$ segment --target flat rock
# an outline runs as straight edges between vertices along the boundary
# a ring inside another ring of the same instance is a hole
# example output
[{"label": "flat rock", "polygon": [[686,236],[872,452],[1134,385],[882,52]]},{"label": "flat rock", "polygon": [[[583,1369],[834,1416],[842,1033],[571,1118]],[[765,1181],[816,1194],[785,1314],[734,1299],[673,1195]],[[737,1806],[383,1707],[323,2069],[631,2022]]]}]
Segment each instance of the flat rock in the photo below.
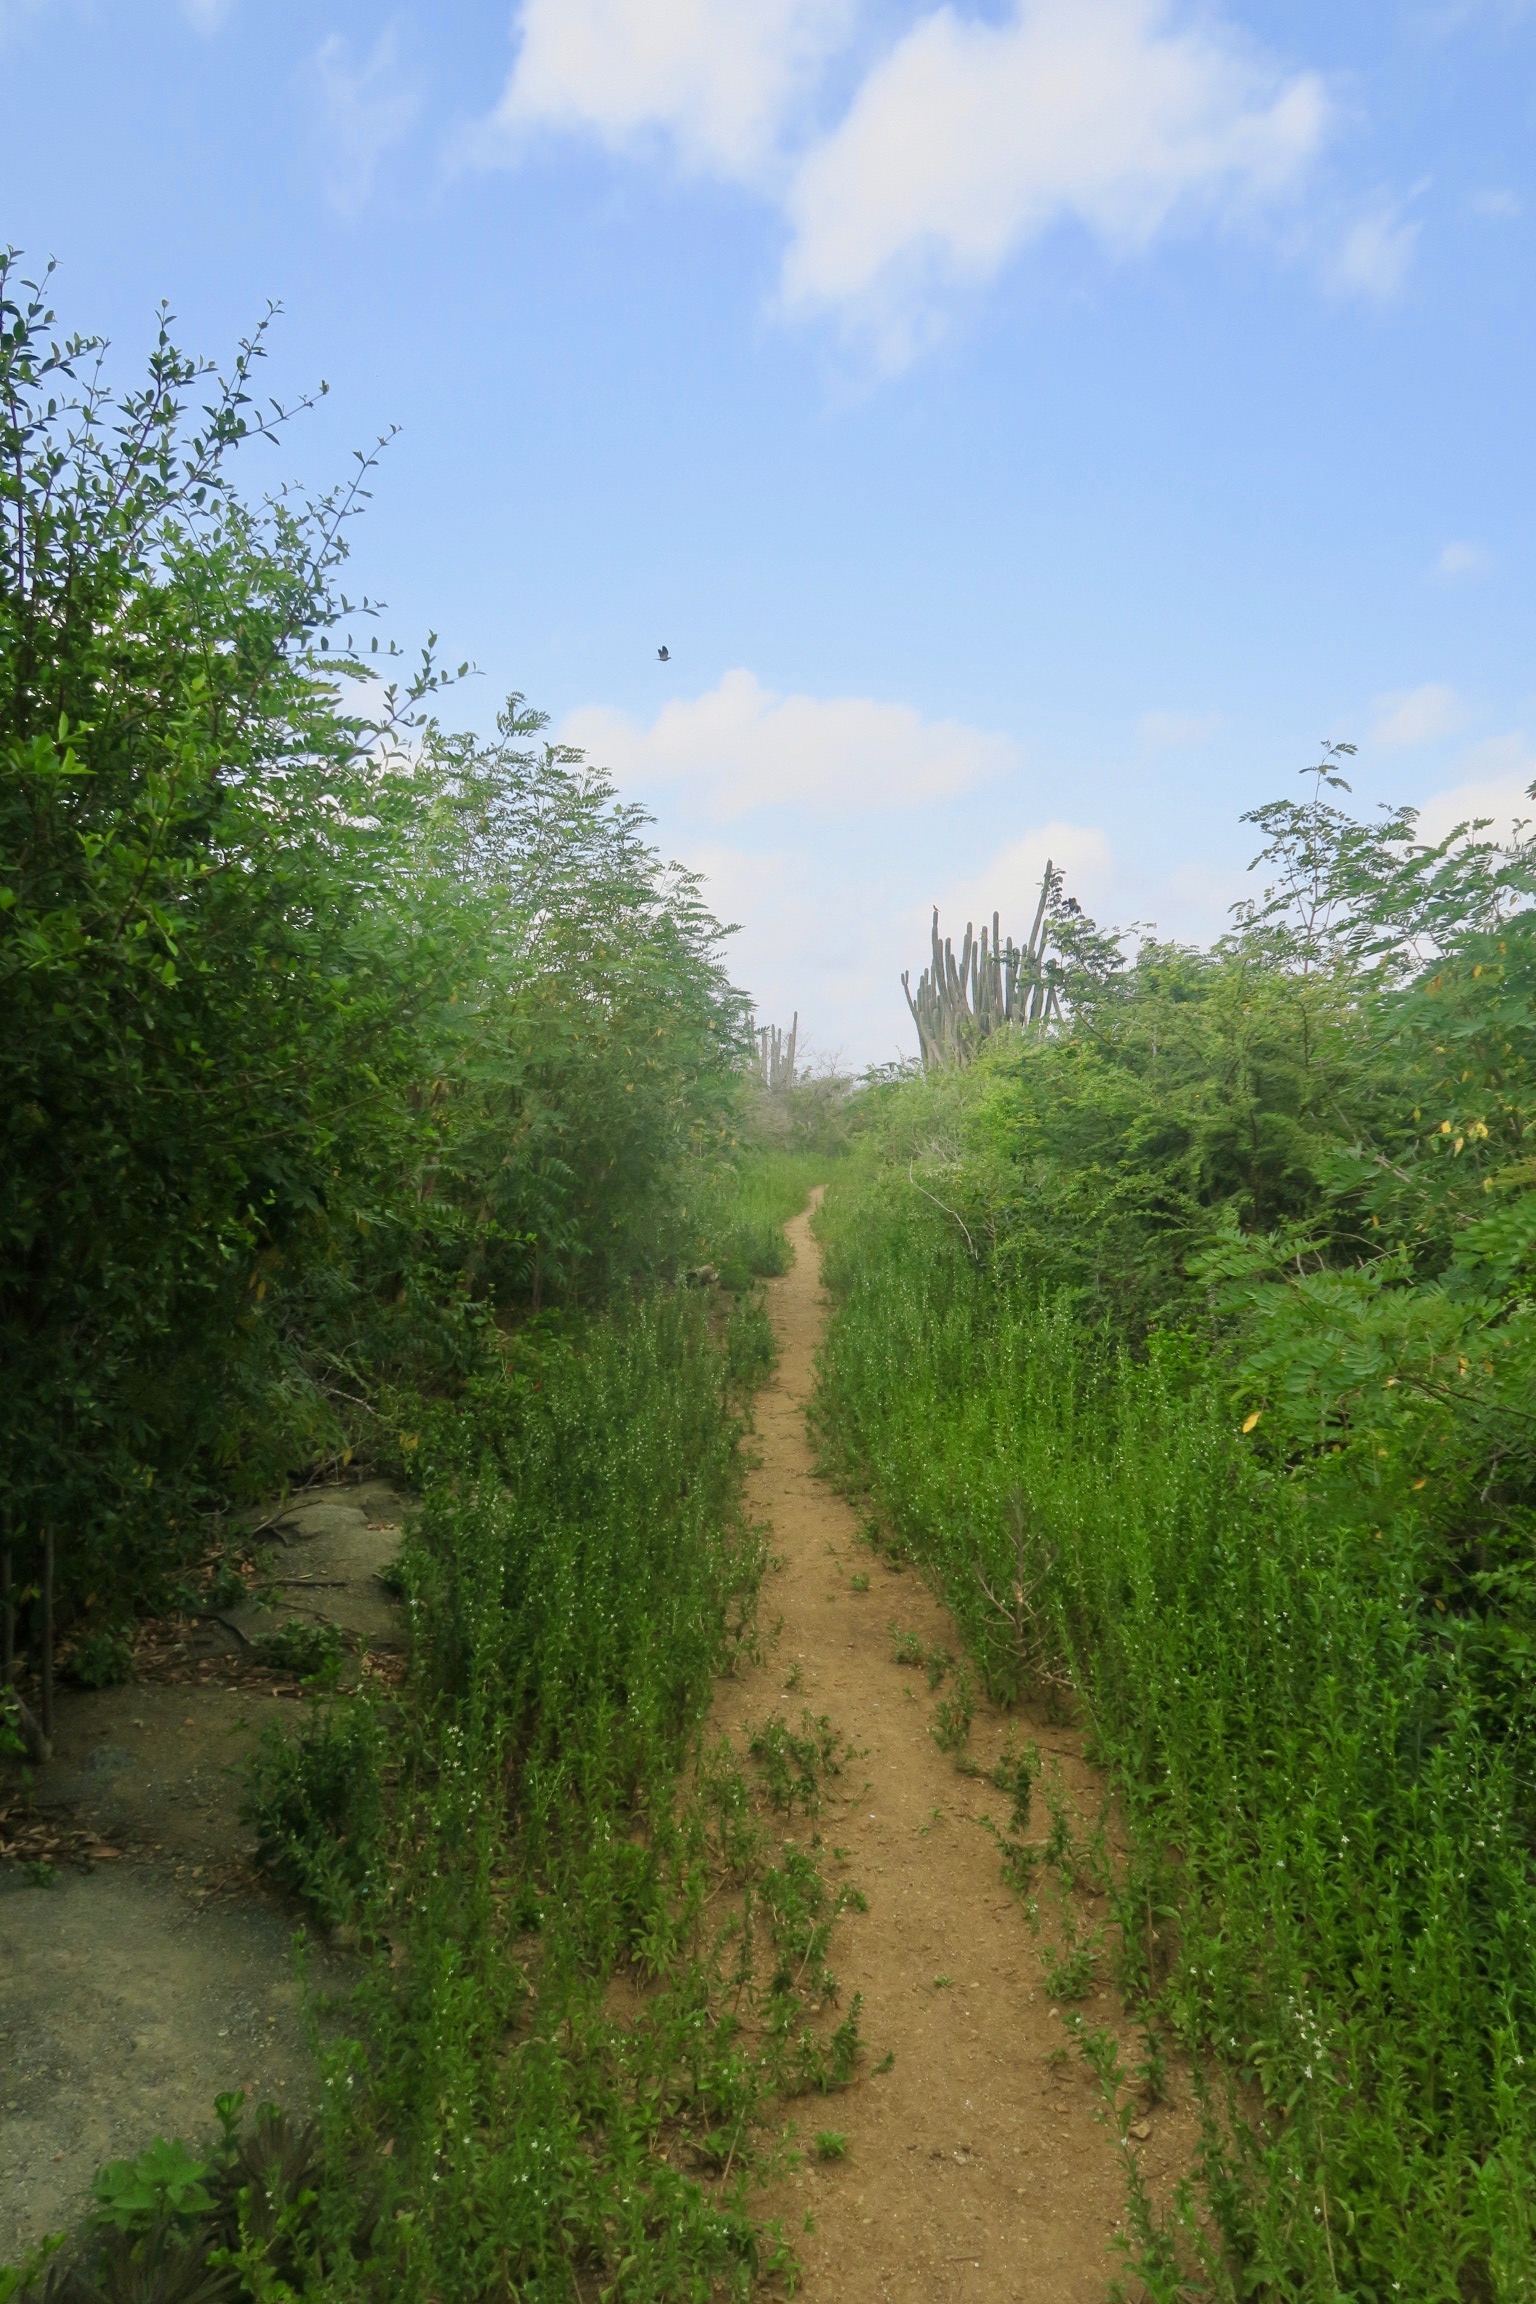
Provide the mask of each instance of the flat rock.
[{"label": "flat rock", "polygon": [[214,2129],[214,2095],[243,2086],[250,2101],[303,2106],[316,2087],[291,1959],[292,1919],[262,1903],[198,1907],[172,1882],[127,1865],[87,1873],[63,1873],[52,1888],[31,1888],[0,1868],[0,2262],[10,2261],[83,2214],[95,2170],[105,2159],[139,2153],[155,2136],[182,2137],[195,2146]]},{"label": "flat rock", "polygon": [[382,1580],[399,1553],[408,1503],[388,1482],[376,1480],[306,1491],[278,1518],[267,1523],[275,1535],[261,1553],[259,1590],[251,1599],[223,1612],[225,1622],[248,1642],[256,1644],[291,1623],[330,1623],[352,1639],[374,1648],[400,1644],[400,1609]]},{"label": "flat rock", "polygon": [[364,1508],[350,1501],[316,1499],[298,1506],[275,1523],[277,1536],[283,1541],[307,1543],[328,1535],[340,1535],[354,1530],[361,1531],[367,1526],[368,1516]]}]

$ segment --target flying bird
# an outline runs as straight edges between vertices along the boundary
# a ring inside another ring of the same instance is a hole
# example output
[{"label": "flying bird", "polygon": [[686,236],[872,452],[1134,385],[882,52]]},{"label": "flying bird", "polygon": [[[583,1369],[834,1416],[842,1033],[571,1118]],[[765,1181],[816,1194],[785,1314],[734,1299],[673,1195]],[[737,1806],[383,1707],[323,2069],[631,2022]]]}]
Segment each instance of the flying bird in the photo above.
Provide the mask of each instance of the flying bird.
[{"label": "flying bird", "polygon": [[664,663],[670,661],[670,649],[665,645],[658,647],[657,654],[658,660]]}]

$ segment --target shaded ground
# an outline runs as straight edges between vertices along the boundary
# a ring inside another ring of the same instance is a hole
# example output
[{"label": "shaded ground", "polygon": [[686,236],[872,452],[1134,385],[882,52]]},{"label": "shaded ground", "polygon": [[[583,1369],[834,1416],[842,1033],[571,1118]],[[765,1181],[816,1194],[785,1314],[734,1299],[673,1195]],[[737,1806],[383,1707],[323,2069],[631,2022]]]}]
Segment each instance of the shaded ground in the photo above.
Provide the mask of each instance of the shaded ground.
[{"label": "shaded ground", "polygon": [[[849,2137],[844,2159],[807,2162],[771,2202],[803,2258],[805,2304],[929,2304],[952,2297],[973,2304],[1097,2304],[1118,2262],[1110,2249],[1125,2197],[1118,2145],[1098,2116],[1098,2100],[1042,1980],[1039,1953],[1018,1898],[1001,1884],[997,1848],[978,1818],[1007,1827],[1010,1803],[982,1781],[962,1776],[930,1735],[935,1706],[923,1675],[894,1661],[891,1625],[959,1654],[954,1623],[912,1572],[896,1573],[860,1543],[856,1512],[816,1476],[804,1421],[824,1312],[817,1247],[804,1216],[788,1227],[797,1263],[769,1292],[782,1360],[756,1407],[760,1464],[750,1477],[749,1508],[770,1525],[777,1566],[762,1591],[762,1623],[783,1622],[766,1662],[721,1685],[717,1724],[737,1733],[777,1706],[793,1727],[803,1707],[826,1715],[858,1753],[820,1819],[824,1839],[849,1855],[848,1876],[868,1894],[869,1912],[843,1918],[833,1955],[846,2003],[859,1991],[870,2067],[893,2051],[893,2068],[802,2112],[802,2142],[824,2127]],[[1188,2111],[1165,2106],[1139,2121],[1137,2148],[1154,2189],[1187,2167],[1194,2131]],[[1069,1728],[1014,1720],[1060,1770],[1067,1794],[1084,1814],[1097,1815],[1103,1793]],[[984,1766],[1000,1754],[1009,1722],[980,1706],[970,1748]],[[1117,2026],[1115,2006],[1101,1993],[1081,2003],[1089,2024]]]},{"label": "shaded ground", "polygon": [[0,1889],[0,2262],[75,2220],[86,2203],[92,2174],[104,2159],[138,2153],[156,2135],[199,2137],[212,2127],[214,2096],[243,2085],[253,2101],[302,2102],[311,2090],[312,2062],[303,2034],[290,1955],[291,1923],[270,1905],[200,1903],[159,1867],[121,1861],[88,1873],[65,1871],[48,1891],[7,1881]]},{"label": "shaded ground", "polygon": [[[239,1816],[243,1761],[266,1723],[294,1719],[301,1689],[291,1670],[263,1664],[260,1641],[291,1623],[332,1622],[348,1640],[347,1672],[387,1669],[396,1631],[393,1605],[380,1579],[399,1546],[403,1501],[382,1482],[307,1492],[262,1532],[250,1594],[220,1618],[149,1627],[140,1643],[137,1678],[120,1689],[59,1692],[54,1757],[28,1784],[17,1770],[0,1779],[0,2264],[79,2215],[101,2159],[139,2151],[155,2134],[198,2136],[211,2126],[214,2095],[243,2086],[254,2101],[302,2102],[313,2089],[313,2062],[300,2017],[291,1914],[250,1869],[250,1836]],[[315,1955],[320,1980],[340,1974],[336,1960]]]}]

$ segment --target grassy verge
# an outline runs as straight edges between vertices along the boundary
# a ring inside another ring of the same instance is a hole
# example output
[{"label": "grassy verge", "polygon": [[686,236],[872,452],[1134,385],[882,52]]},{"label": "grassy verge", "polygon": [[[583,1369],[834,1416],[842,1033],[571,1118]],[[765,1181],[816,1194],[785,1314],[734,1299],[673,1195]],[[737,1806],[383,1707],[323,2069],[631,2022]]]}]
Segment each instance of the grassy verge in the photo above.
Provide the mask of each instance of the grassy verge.
[{"label": "grassy verge", "polygon": [[1132,1855],[1113,1892],[1120,1982],[1131,2003],[1178,2040],[1208,2082],[1202,2161],[1181,2213],[1162,2231],[1139,2202],[1135,2269],[1150,2297],[1510,2299],[1536,2294],[1532,2201],[1536,2158],[1536,1884],[1512,1758],[1479,1708],[1425,1600],[1425,1536],[1399,1497],[1290,1478],[1245,1440],[1228,1386],[1197,1341],[1165,1334],[1137,1361],[1110,1348],[1067,1307],[985,1272],[951,1223],[890,1170],[861,1164],[833,1186],[821,1219],[835,1304],[819,1401],[828,1451],[944,1592],[990,1689],[1005,1700],[1063,1660],[1123,1803]]},{"label": "grassy verge", "polygon": [[722,1283],[728,1288],[743,1288],[753,1279],[781,1275],[789,1269],[791,1252],[782,1227],[803,1208],[814,1185],[825,1181],[835,1162],[825,1153],[752,1147],[741,1154],[735,1167],[714,1178],[699,1213],[701,1231]]},{"label": "grassy verge", "polygon": [[[744,1394],[730,1370],[761,1365],[762,1311],[747,1297],[725,1331],[704,1291],[680,1291],[521,1338],[452,1405],[395,1401],[398,1448],[424,1499],[401,1568],[412,1653],[403,1687],[319,1699],[298,1738],[272,1737],[259,1758],[249,1802],[266,1864],[363,1958],[363,1980],[324,2051],[320,2110],[312,2133],[225,2102],[223,2144],[182,2154],[164,2144],[102,2176],[94,2233],[2,2296],[163,2296],[569,2300],[739,2297],[793,2264],[787,2243],[753,2219],[752,2188],[776,2162],[785,2099],[843,2086],[858,2059],[858,2005],[841,2009],[827,1957],[833,1922],[853,1891],[825,1875],[813,1831],[787,1835],[771,1818],[789,1780],[770,1736],[739,1756],[704,1736],[712,1680],[750,1640],[762,1542],[740,1513],[738,1438]],[[790,1789],[803,1808],[837,1751],[823,1734]]]}]

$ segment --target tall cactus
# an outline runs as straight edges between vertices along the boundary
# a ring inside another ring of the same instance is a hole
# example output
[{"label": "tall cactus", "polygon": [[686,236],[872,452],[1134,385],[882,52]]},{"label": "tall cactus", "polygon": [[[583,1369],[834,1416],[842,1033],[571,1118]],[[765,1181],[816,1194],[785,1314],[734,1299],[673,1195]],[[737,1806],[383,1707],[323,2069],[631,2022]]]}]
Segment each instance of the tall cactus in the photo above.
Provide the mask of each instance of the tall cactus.
[{"label": "tall cactus", "polygon": [[798,1029],[798,1013],[796,1011],[787,1035],[777,1026],[755,1027],[757,1050],[756,1069],[763,1087],[771,1093],[788,1089],[795,1084]]},{"label": "tall cactus", "polygon": [[1062,874],[1047,860],[1029,941],[1021,947],[1001,938],[999,915],[994,911],[990,933],[984,924],[978,940],[967,922],[958,961],[950,938],[940,939],[938,907],[933,912],[930,966],[923,971],[915,996],[906,970],[901,983],[917,1030],[924,1069],[967,1064],[984,1038],[1007,1023],[1042,1031],[1062,1017],[1063,963],[1049,951],[1061,896]]}]

